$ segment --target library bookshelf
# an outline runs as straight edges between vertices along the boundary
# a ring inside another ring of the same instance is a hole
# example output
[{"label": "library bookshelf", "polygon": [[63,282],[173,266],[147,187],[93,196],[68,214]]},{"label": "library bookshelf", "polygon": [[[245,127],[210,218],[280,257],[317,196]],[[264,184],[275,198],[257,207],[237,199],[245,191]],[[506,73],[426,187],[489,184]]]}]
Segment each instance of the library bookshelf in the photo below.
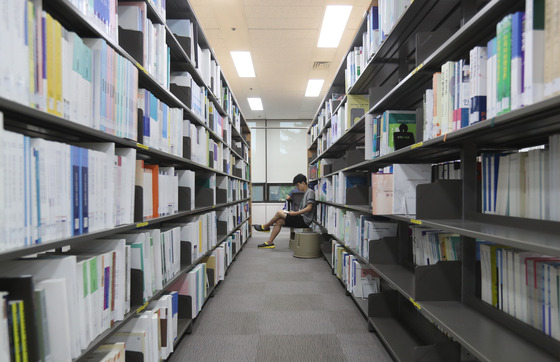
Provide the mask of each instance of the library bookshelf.
[{"label": "library bookshelf", "polygon": [[[9,359],[11,352],[30,360],[80,360],[123,353],[130,359],[144,353],[166,359],[184,334],[189,333],[198,313],[218,285],[251,233],[251,217],[249,128],[188,1],[143,0],[133,3],[124,1],[18,0],[4,4],[2,12],[14,20],[6,23],[2,45],[3,60],[0,93],[2,199],[0,205],[2,242],[0,259],[4,265],[34,265],[35,259],[55,270],[53,259],[70,260],[96,260],[105,273],[101,282],[105,292],[97,301],[71,294],[70,290],[88,293],[88,281],[71,283],[60,274],[20,269],[22,274],[33,274],[29,290],[21,291],[9,284],[19,275],[5,268],[0,273],[3,311],[16,299],[23,299],[23,307],[9,325],[19,324],[18,340],[0,353]],[[163,347],[157,341],[145,350],[125,350],[122,342],[142,328],[138,321],[148,314],[163,326],[167,315],[175,328]],[[41,283],[55,275],[68,290],[66,303],[79,306],[60,311],[48,289],[57,283]],[[52,311],[65,327],[66,340],[43,338],[37,329],[45,327]],[[196,290],[186,290],[186,276],[202,269],[201,283]],[[80,305],[106,314],[104,325],[94,317],[84,317]],[[142,250],[142,266],[135,265],[134,243]],[[38,299],[21,297],[26,293],[34,293],[33,285],[42,285]],[[73,164],[69,157],[75,152],[85,157]],[[101,325],[98,329],[74,321],[85,320]],[[44,312],[42,320],[31,318],[37,308]],[[119,303],[126,304],[125,311],[114,314]],[[84,267],[83,272],[95,280],[92,269]],[[6,329],[1,335],[3,339],[16,332]],[[168,306],[157,304],[170,295]],[[142,19],[131,29],[131,19]],[[3,319],[0,328],[8,327],[7,319]],[[48,207],[57,204],[55,212]]]},{"label": "library bookshelf", "polygon": [[[362,299],[356,304],[366,316],[370,330],[376,333],[397,361],[458,361],[469,360],[494,361],[557,360],[560,356],[560,343],[548,326],[554,329],[555,322],[545,322],[539,327],[519,315],[525,308],[512,295],[527,293],[512,281],[505,281],[511,269],[497,269],[504,279],[496,288],[506,288],[500,306],[485,300],[485,288],[491,284],[484,279],[486,263],[495,269],[497,260],[486,261],[479,251],[485,248],[503,253],[505,261],[523,254],[529,259],[534,258],[534,269],[549,262],[554,267],[560,256],[559,220],[551,217],[537,218],[510,214],[489,212],[486,195],[489,180],[484,159],[489,155],[527,152],[524,148],[545,145],[545,150],[528,152],[547,152],[554,159],[555,142],[552,136],[560,131],[558,117],[560,98],[552,93],[521,106],[434,136],[425,130],[433,114],[426,114],[427,91],[434,86],[434,73],[443,72],[443,66],[450,61],[469,60],[469,51],[478,46],[486,46],[494,38],[508,15],[544,6],[544,1],[443,1],[417,0],[404,3],[402,12],[397,14],[384,39],[373,52],[366,43],[372,28],[369,12],[365,16],[349,52],[352,56],[358,48],[372,56],[361,60],[360,74],[353,79],[347,75],[353,71],[354,56],[344,59],[326,97],[323,101],[308,132],[309,177],[311,183],[316,183],[319,210],[316,222],[332,240],[360,262],[374,270],[381,278],[381,292],[370,294],[366,304]],[[416,200],[415,212],[373,214],[372,203],[375,199],[371,176],[400,164],[429,164],[432,168],[432,182],[417,188],[411,196]],[[374,119],[381,119],[388,109],[416,112],[416,132],[414,142],[397,150],[376,154],[371,132]],[[460,240],[458,258],[421,265],[414,263],[419,253],[413,231],[424,229],[454,235]],[[349,173],[363,173],[368,190],[358,204],[347,203],[336,194],[336,184]],[[370,240],[363,238],[362,219],[396,223],[396,236]],[[370,102],[362,116],[352,119],[344,118],[346,101],[351,95],[365,95]],[[437,178],[439,164],[459,164],[460,182]],[[557,314],[545,310],[556,305],[545,296],[535,308],[543,308],[544,318],[558,318]],[[553,295],[558,289],[534,281],[534,288]],[[333,250],[330,241],[323,246],[324,257],[332,264]],[[348,240],[348,227],[357,223],[357,239]],[[554,190],[541,191],[546,199],[554,197]],[[382,1],[371,4],[382,14]],[[519,266],[513,260],[509,268],[520,271]],[[345,224],[350,214],[354,223]],[[550,187],[558,185],[551,177]],[[539,56],[547,62],[545,51]]]}]

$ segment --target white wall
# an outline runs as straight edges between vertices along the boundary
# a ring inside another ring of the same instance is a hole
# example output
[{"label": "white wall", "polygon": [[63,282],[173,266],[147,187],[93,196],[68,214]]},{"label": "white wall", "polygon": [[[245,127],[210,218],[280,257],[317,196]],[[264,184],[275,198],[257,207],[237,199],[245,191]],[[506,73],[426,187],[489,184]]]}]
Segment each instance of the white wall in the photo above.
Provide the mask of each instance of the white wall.
[{"label": "white wall", "polygon": [[267,222],[274,216],[277,211],[282,209],[285,203],[252,203],[252,224],[263,224]]}]

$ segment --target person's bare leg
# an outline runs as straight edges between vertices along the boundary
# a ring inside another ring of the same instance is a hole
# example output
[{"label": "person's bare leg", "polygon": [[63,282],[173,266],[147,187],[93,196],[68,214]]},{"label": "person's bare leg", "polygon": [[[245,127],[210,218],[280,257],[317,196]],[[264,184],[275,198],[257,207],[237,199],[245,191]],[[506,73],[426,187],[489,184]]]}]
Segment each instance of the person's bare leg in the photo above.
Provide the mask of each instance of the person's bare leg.
[{"label": "person's bare leg", "polygon": [[279,233],[285,223],[285,220],[281,218],[280,219],[275,222],[277,223],[275,223],[268,240],[266,243],[268,244],[272,244],[274,241],[274,240]]},{"label": "person's bare leg", "polygon": [[272,225],[275,225],[278,220],[284,220],[286,216],[286,214],[282,211],[278,211],[275,215],[270,221],[265,224],[262,225],[262,227],[266,229],[270,229]]}]

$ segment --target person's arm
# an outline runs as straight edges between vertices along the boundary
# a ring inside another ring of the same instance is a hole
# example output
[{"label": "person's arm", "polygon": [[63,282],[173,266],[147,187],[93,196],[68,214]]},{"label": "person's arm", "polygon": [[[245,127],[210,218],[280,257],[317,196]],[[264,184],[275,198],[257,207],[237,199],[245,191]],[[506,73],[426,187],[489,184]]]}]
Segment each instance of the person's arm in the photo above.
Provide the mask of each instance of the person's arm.
[{"label": "person's arm", "polygon": [[302,214],[309,212],[311,212],[313,208],[313,203],[311,202],[307,204],[306,207],[300,210],[296,211],[290,211],[289,214],[293,216],[299,215]]}]

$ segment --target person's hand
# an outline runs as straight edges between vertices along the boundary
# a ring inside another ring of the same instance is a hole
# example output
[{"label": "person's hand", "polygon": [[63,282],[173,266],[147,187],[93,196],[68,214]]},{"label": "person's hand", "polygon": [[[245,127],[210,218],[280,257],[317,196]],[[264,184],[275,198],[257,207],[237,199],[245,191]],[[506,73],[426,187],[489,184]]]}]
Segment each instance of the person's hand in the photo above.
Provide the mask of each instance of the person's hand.
[{"label": "person's hand", "polygon": [[290,194],[289,196],[288,194],[286,197],[286,200],[290,200],[291,198]]}]

